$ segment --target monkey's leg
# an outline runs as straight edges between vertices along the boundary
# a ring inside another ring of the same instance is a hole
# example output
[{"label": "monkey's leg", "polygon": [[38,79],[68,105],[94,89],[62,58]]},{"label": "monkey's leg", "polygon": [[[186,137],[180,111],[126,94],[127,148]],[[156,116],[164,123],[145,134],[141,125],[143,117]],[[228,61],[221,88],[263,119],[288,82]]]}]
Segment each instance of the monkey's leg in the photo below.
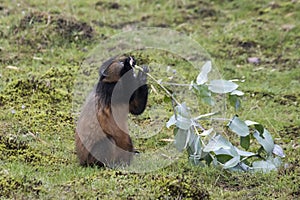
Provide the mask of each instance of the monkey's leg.
[{"label": "monkey's leg", "polygon": [[96,142],[88,156],[87,161],[87,165],[89,166],[96,165],[100,167],[104,166],[113,167],[120,166],[129,165],[132,159],[134,153],[133,150],[133,145],[132,145],[130,137],[129,138],[127,133],[126,135],[122,135],[122,137],[119,137],[116,142],[113,138],[108,138],[108,137],[100,141]]},{"label": "monkey's leg", "polygon": [[119,136],[115,140],[116,144],[115,153],[115,164],[118,165],[129,165],[132,159],[134,154],[134,150],[131,139],[129,135],[123,132],[123,133],[120,132]]},{"label": "monkey's leg", "polygon": [[113,165],[116,155],[115,157],[116,151],[116,145],[113,139],[108,137],[106,137],[101,140],[96,142],[93,147],[90,153],[89,152],[88,162],[87,160],[88,165],[96,165],[101,167],[102,166],[107,166],[109,167]]},{"label": "monkey's leg", "polygon": [[83,144],[77,132],[76,131],[75,137],[76,151],[78,159],[79,159],[80,165],[85,166],[87,166],[87,162],[89,154],[89,152]]}]

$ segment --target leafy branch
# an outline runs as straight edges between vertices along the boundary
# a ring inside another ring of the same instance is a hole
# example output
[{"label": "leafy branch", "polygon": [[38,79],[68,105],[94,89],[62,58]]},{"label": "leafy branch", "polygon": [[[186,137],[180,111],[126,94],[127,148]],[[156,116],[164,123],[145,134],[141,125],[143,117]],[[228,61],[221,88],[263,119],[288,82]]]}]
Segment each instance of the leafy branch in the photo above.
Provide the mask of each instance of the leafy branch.
[{"label": "leafy branch", "polygon": [[[175,96],[148,72],[147,76],[160,86],[164,91],[176,104],[173,115],[166,124],[167,127],[175,126],[174,130],[175,136],[175,146],[180,151],[187,150],[188,155],[191,162],[197,165],[209,165],[220,166],[226,169],[237,171],[261,171],[266,172],[277,169],[281,166],[281,162],[280,158],[285,156],[281,147],[275,143],[271,135],[266,128],[262,125],[256,122],[248,120],[242,120],[236,115],[230,119],[214,118],[214,120],[224,121],[228,121],[227,126],[230,131],[234,133],[239,139],[239,148],[233,145],[226,134],[215,131],[213,127],[206,130],[200,123],[200,120],[206,120],[219,113],[216,112],[200,115],[196,117],[192,117],[189,111],[189,107],[184,103],[179,103]],[[201,71],[198,75],[195,82],[190,85],[193,90],[201,99],[205,103],[211,106],[215,106],[215,101],[214,96],[218,94],[226,94],[230,103],[237,111],[241,104],[240,97],[245,93],[236,89],[240,86],[232,81],[224,80],[208,80],[208,75],[211,71],[212,67],[211,61],[207,61],[203,66]],[[137,70],[142,70],[140,66],[136,66]],[[260,148],[256,149],[257,145]]]}]

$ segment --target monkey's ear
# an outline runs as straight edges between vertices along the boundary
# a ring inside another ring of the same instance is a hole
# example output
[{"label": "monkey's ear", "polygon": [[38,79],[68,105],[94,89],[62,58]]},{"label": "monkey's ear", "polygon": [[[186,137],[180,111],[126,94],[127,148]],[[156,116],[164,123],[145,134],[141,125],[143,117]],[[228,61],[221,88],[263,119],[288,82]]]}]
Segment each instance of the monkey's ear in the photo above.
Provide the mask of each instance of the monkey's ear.
[{"label": "monkey's ear", "polygon": [[114,60],[110,65],[106,67],[101,69],[100,72],[100,81],[109,83],[113,83],[117,82],[120,78],[120,71],[122,70],[123,66],[123,64],[117,60]]},{"label": "monkey's ear", "polygon": [[109,59],[102,64],[99,71],[100,78],[103,74],[105,76],[109,75],[105,73],[106,69],[114,62],[116,57],[113,57]]},{"label": "monkey's ear", "polygon": [[105,61],[101,66],[99,71],[100,81],[109,82],[111,82],[107,80],[110,75],[109,74],[109,67],[115,62],[116,58],[116,56],[113,57]]}]

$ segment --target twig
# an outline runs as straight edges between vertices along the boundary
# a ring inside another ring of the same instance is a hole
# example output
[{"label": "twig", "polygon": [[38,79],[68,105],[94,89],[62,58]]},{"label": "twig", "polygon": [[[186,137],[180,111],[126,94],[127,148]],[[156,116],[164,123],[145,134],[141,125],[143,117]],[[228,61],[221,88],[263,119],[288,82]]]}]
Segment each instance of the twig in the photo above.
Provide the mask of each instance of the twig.
[{"label": "twig", "polygon": [[33,133],[29,131],[28,132],[29,136],[30,135],[37,140],[43,143],[44,144],[49,144],[43,140],[39,138]]},{"label": "twig", "polygon": [[[146,75],[150,78],[163,89],[168,96],[178,105],[181,105],[181,103],[179,103],[179,101],[169,92],[167,88],[166,88],[156,79],[149,73],[146,73]],[[135,68],[139,70],[140,71],[144,72],[145,73],[143,70],[144,69],[139,66],[135,65]]]},{"label": "twig", "polygon": [[194,118],[194,120],[198,120],[211,116],[215,115],[220,113],[220,111],[216,111],[218,112],[209,113],[202,115],[197,116],[199,117]]},{"label": "twig", "polygon": [[178,86],[189,87],[190,87],[190,84],[186,84],[174,83],[165,82],[161,82],[162,86],[163,84],[166,85]]}]

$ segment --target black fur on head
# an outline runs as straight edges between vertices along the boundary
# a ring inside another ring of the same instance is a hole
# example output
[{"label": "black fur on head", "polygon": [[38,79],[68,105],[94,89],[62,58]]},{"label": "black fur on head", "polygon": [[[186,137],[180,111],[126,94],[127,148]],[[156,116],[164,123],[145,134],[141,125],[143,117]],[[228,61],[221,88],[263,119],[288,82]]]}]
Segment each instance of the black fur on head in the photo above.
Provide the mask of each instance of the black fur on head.
[{"label": "black fur on head", "polygon": [[135,57],[129,56],[126,58],[125,59],[123,64],[124,66],[122,69],[120,74],[121,76],[125,74],[126,72],[130,70],[135,66],[136,62],[134,58]]}]

